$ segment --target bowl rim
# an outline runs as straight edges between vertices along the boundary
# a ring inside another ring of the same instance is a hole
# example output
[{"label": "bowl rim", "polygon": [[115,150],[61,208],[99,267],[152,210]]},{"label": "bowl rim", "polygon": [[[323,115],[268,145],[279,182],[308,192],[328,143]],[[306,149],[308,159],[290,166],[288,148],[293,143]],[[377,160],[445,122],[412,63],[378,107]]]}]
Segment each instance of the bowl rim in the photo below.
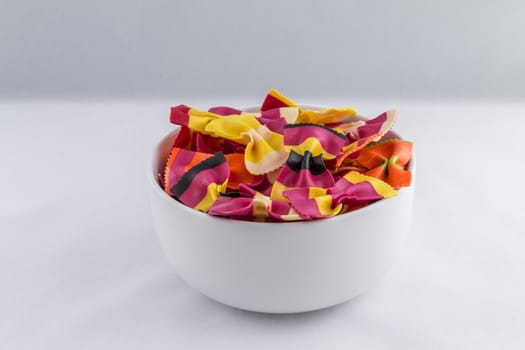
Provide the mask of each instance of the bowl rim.
[{"label": "bowl rim", "polygon": [[[366,206],[344,214],[321,219],[311,220],[272,222],[246,221],[217,216],[213,216],[186,206],[170,196],[165,192],[158,182],[156,170],[157,166],[157,157],[159,148],[170,136],[181,129],[178,125],[172,130],[159,141],[156,142],[152,150],[148,153],[149,157],[147,161],[147,178],[149,185],[153,187],[155,193],[164,201],[177,210],[182,210],[190,215],[196,215],[197,218],[206,218],[212,220],[218,220],[224,222],[241,223],[251,225],[264,225],[268,226],[275,225],[307,224],[323,222],[327,220],[331,222],[350,219],[352,217],[388,204],[388,200],[394,200],[401,195],[415,188],[416,161],[415,152],[413,151],[411,160],[408,165],[408,169],[412,171],[412,181],[410,186],[401,188],[397,190],[397,195],[386,200],[379,200]],[[328,107],[318,105],[300,104],[299,106],[303,108],[318,109],[324,109]],[[249,112],[260,107],[249,107],[240,109]],[[357,117],[367,119],[357,113]],[[398,134],[401,139],[403,138]]]}]

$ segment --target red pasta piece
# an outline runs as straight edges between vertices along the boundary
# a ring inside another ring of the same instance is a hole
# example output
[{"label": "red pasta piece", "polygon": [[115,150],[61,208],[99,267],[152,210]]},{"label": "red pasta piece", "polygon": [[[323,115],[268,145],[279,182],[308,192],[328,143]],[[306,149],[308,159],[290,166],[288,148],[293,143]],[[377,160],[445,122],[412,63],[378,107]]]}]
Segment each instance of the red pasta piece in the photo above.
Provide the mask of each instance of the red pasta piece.
[{"label": "red pasta piece", "polygon": [[172,147],[182,148],[187,149],[192,149],[193,133],[191,129],[185,126],[180,126],[180,130],[176,136]]},{"label": "red pasta piece", "polygon": [[287,107],[298,107],[295,103],[279,92],[275,89],[271,89],[268,93],[261,107],[261,111],[265,111],[276,108]]}]

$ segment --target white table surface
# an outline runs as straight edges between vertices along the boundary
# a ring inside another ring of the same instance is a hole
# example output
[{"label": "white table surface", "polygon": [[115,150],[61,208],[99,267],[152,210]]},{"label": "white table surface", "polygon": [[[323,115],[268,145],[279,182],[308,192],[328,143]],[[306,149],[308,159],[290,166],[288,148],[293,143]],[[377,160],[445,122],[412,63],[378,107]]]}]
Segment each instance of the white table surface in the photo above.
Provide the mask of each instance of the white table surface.
[{"label": "white table surface", "polygon": [[[373,116],[394,105],[400,112],[396,130],[415,143],[418,171],[413,227],[400,260],[380,286],[351,302],[322,311],[291,315],[256,314],[223,306],[193,291],[182,282],[164,259],[154,233],[146,190],[145,163],[153,144],[171,129],[168,106],[184,102],[204,109],[215,101],[139,100],[131,101],[0,101],[0,191],[0,349],[379,349],[525,349],[525,104],[369,102],[355,105],[363,115]],[[243,107],[245,101],[222,101]],[[340,101],[315,101],[330,105]]]}]

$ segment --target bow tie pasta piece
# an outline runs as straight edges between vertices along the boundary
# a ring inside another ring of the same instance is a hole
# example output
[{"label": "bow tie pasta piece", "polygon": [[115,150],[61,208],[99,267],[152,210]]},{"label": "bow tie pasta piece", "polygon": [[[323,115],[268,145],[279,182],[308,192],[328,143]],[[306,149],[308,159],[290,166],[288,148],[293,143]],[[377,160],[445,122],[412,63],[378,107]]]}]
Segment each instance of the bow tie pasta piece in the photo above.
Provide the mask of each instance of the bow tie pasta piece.
[{"label": "bow tie pasta piece", "polygon": [[334,205],[332,196],[329,194],[327,189],[318,187],[304,187],[302,188],[296,188],[287,190],[283,192],[283,196],[288,199],[290,204],[299,214],[304,220],[318,219],[331,217],[337,215],[342,209],[342,204]]},{"label": "bow tie pasta piece", "polygon": [[214,113],[202,111],[189,107],[185,105],[180,105],[171,108],[170,121],[174,124],[189,127],[191,130],[201,132],[210,121],[217,119],[222,118],[222,116]]},{"label": "bow tie pasta piece", "polygon": [[268,93],[261,107],[261,111],[265,111],[276,108],[287,107],[298,107],[295,103],[275,89],[271,89]]},{"label": "bow tie pasta piece", "polygon": [[182,124],[174,142],[173,147],[182,148],[199,152],[215,154],[215,153],[220,151],[226,154],[237,153],[244,154],[245,146],[236,142],[220,138],[217,138],[194,131]]},{"label": "bow tie pasta piece", "polygon": [[392,139],[366,148],[360,152],[357,162],[364,167],[368,169],[366,174],[377,178],[387,182],[396,189],[411,185],[411,172],[405,168],[411,159],[413,146],[411,142],[397,139]]},{"label": "bow tie pasta piece", "polygon": [[322,110],[301,110],[297,119],[295,123],[302,123],[329,124],[339,123],[344,121],[351,117],[355,116],[357,113],[355,109],[351,107],[341,109],[337,108],[333,108]]},{"label": "bow tie pasta piece", "polygon": [[334,216],[338,214],[342,211],[348,211],[360,207],[374,201],[391,197],[397,195],[396,191],[387,184],[380,180],[354,172],[350,172],[339,180],[330,189],[316,187],[292,189],[284,192],[284,196],[288,199],[292,207],[306,220],[325,218]]},{"label": "bow tie pasta piece", "polygon": [[299,107],[283,107],[273,108],[259,112],[249,113],[231,107],[221,106],[209,108],[208,112],[214,113],[223,116],[233,115],[250,114],[254,115],[260,123],[268,127],[272,131],[282,134],[284,125],[294,123],[298,116],[299,112]]},{"label": "bow tie pasta piece", "polygon": [[397,110],[390,110],[385,112],[384,112],[375,118],[368,120],[361,120],[338,125],[338,129],[342,130],[346,135],[351,143],[359,140],[371,138],[369,142],[377,141],[392,128],[397,118]]},{"label": "bow tie pasta piece", "polygon": [[221,115],[209,112],[200,111],[181,104],[175,107],[171,107],[170,122],[180,126],[180,130],[175,140],[174,146],[204,153],[214,153],[218,151],[222,151],[220,148],[220,140],[215,138],[207,137],[200,132],[211,120],[221,118]]},{"label": "bow tie pasta piece", "polygon": [[320,187],[324,188],[331,187],[334,183],[334,179],[332,175],[325,166],[324,159],[332,159],[338,154],[346,140],[345,136],[327,127],[316,124],[296,124],[292,125],[287,125],[284,130],[284,139],[285,149],[289,152],[289,156],[285,164],[281,170],[273,186],[271,194],[271,198],[285,201],[288,200],[283,196],[283,192],[291,188],[314,187]]},{"label": "bow tie pasta piece", "polygon": [[164,175],[163,180],[166,192],[172,196],[171,188],[178,183],[184,174],[187,171],[199,163],[213,156],[212,154],[201,153],[176,147],[173,147],[168,157],[164,171]]},{"label": "bow tie pasta piece", "polygon": [[328,191],[334,199],[334,204],[358,205],[364,202],[369,203],[380,199],[393,197],[397,195],[395,189],[385,182],[373,177],[365,175],[354,171],[352,171],[339,179],[332,188]]},{"label": "bow tie pasta piece", "polygon": [[[248,113],[235,108],[224,106],[211,107],[208,111],[209,112],[223,116],[246,114],[251,114],[255,116],[261,124],[265,125],[272,131],[282,134],[284,125],[294,123],[299,114],[299,108],[291,100],[289,104],[284,103],[277,103],[273,108],[261,108],[261,112]],[[284,96],[280,95],[285,99],[287,99]]]},{"label": "bow tie pasta piece", "polygon": [[271,194],[271,199],[286,201],[287,199],[283,196],[283,192],[290,189],[295,188],[322,187],[330,187],[335,183],[332,174],[326,169],[321,154],[314,158],[308,150],[303,156],[292,150],[285,164],[280,171],[272,187]]},{"label": "bow tie pasta piece", "polygon": [[286,160],[287,155],[283,145],[283,136],[270,130],[259,122],[253,115],[247,114],[241,115],[234,115],[210,121],[205,127],[204,132],[216,137],[220,137],[246,145],[245,156],[245,165],[249,172],[255,175],[259,175],[267,173],[280,167]]},{"label": "bow tie pasta piece", "polygon": [[349,144],[343,147],[343,152],[338,158],[336,165],[338,168],[344,160],[349,156],[361,150],[370,143],[380,140],[393,126],[397,118],[397,112],[394,110],[389,110],[370,120],[353,122],[340,125],[337,127],[344,132],[349,140]]},{"label": "bow tie pasta piece", "polygon": [[312,158],[321,155],[323,159],[333,159],[339,154],[346,140],[345,135],[338,132],[333,129],[317,124],[291,124],[284,127],[284,142],[285,148],[288,152],[293,151],[299,154],[304,154],[310,151]]},{"label": "bow tie pasta piece", "polygon": [[170,195],[176,198],[184,204],[197,210],[207,212],[220,193],[226,191],[230,170],[226,158],[222,152],[218,152],[214,155],[196,152],[178,148],[173,148],[169,156],[164,173],[164,181],[165,191]]},{"label": "bow tie pasta piece", "polygon": [[275,108],[263,111],[259,113],[252,113],[257,119],[262,124],[266,126],[272,131],[283,135],[283,129],[286,124],[294,124],[299,114],[299,107],[282,107],[280,108]]},{"label": "bow tie pasta piece", "polygon": [[231,196],[223,195],[215,201],[209,211],[209,215],[222,216],[234,218],[270,218],[276,221],[293,221],[302,220],[301,216],[291,207],[289,203],[270,199],[269,197],[246,186],[240,184],[239,192]]},{"label": "bow tie pasta piece", "polygon": [[242,144],[246,145],[245,154],[245,165],[249,172],[255,175],[261,175],[276,169],[280,167],[286,160],[287,155],[283,145],[283,136],[270,130],[259,122],[253,115],[248,113],[239,115],[235,115],[221,116],[213,113],[201,111],[182,105],[172,108],[171,121],[176,124],[187,126],[197,132],[215,137],[222,138]]},{"label": "bow tie pasta piece", "polygon": [[[313,110],[299,110],[299,114],[295,121],[297,123],[305,123],[328,124],[341,122],[351,117],[356,115],[355,108],[350,107],[342,109],[333,108],[319,111]],[[273,88],[267,95],[261,107],[261,111],[265,111],[277,108],[286,107],[298,107],[297,104]]]},{"label": "bow tie pasta piece", "polygon": [[213,204],[210,208],[208,212],[209,215],[240,219],[252,219],[256,217],[254,214],[254,198],[248,197],[242,197],[237,193],[233,194],[222,194]]}]

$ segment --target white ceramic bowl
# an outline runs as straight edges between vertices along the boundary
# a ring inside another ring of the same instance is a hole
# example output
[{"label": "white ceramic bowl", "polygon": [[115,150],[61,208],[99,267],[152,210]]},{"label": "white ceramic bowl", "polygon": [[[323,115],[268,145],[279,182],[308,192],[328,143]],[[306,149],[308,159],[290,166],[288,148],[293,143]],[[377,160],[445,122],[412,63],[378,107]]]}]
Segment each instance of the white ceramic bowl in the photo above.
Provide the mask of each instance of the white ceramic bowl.
[{"label": "white ceramic bowl", "polygon": [[415,174],[415,161],[411,161],[410,167],[413,173],[413,186],[400,189],[397,196],[376,202],[361,209],[331,218],[306,222],[274,223],[247,222],[209,216],[185,206],[166,194],[157,182],[157,173],[162,170],[177,131],[166,136],[155,148],[147,173],[154,223],[163,251],[181,278],[189,285],[203,294],[224,304],[247,310],[274,313],[289,313],[309,311],[328,307],[350,300],[377,284],[395,261],[410,226],[411,220]]}]

